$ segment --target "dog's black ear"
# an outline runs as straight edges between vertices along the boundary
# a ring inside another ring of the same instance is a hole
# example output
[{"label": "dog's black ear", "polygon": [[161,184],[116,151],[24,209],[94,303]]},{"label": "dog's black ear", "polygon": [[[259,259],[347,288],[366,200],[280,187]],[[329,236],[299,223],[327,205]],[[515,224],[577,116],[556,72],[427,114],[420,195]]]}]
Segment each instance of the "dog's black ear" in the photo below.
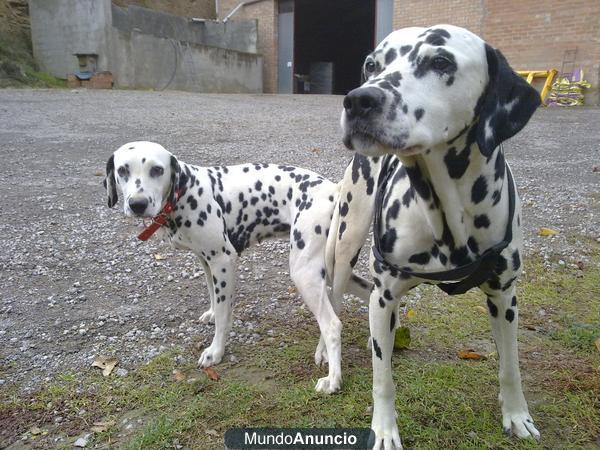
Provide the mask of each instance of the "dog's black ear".
[{"label": "dog's black ear", "polygon": [[118,194],[116,184],[115,176],[114,159],[114,155],[111,155],[107,162],[106,167],[106,176],[103,182],[103,184],[107,192],[108,206],[110,209],[117,203],[118,199]]},{"label": "dog's black ear", "polygon": [[488,66],[489,81],[485,91],[478,104],[479,120],[476,139],[482,154],[489,157],[497,146],[502,142],[518,133],[527,123],[541,102],[540,94],[520,76],[514,72],[500,51],[486,44],[485,47]]},{"label": "dog's black ear", "polygon": [[169,201],[174,205],[177,200],[177,192],[179,188],[181,177],[181,169],[177,159],[175,156],[171,155],[170,163],[171,169],[171,173],[170,184],[171,186],[169,194]]}]

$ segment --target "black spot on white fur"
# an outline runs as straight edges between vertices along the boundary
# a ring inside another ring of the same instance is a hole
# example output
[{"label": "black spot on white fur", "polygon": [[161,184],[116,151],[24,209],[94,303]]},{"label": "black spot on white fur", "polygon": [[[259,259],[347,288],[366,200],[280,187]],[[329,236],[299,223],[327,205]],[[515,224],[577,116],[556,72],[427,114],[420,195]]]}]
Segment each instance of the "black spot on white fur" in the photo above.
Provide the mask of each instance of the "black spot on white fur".
[{"label": "black spot on white fur", "polygon": [[377,358],[382,359],[382,353],[381,349],[378,344],[377,340],[374,338],[372,339],[373,349]]}]

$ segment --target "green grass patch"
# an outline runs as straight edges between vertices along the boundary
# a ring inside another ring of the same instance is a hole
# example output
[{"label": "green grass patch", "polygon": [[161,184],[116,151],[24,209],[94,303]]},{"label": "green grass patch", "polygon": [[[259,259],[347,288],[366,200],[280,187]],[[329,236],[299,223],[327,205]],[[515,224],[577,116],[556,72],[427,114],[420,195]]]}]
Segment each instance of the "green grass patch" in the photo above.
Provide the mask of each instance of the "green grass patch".
[{"label": "green grass patch", "polygon": [[11,87],[57,88],[66,88],[66,80],[60,79],[44,72],[40,72],[34,60],[31,45],[31,40],[29,34],[23,30],[17,29],[9,29],[2,27],[0,22],[0,88]]},{"label": "green grass patch", "polygon": [[[497,361],[492,351],[485,361],[464,361],[457,358],[456,351],[471,347],[483,353],[493,347],[483,295],[475,292],[458,297],[447,297],[432,289],[422,289],[420,304],[408,303],[415,316],[402,318],[414,337],[409,349],[396,354],[393,361],[399,429],[406,448],[441,449],[515,448],[520,449],[597,448],[600,431],[600,352],[589,345],[598,334],[598,259],[596,254],[586,269],[546,269],[541,260],[528,261],[519,287],[521,363],[526,396],[542,438],[540,442],[518,440],[502,434],[500,408],[498,404]],[[326,369],[314,367],[313,354],[318,338],[317,327],[309,318],[303,328],[276,326],[276,345],[267,341],[237,350],[245,357],[237,364],[225,363],[215,368],[222,378],[214,382],[195,368],[190,355],[188,365],[177,365],[179,351],[164,354],[130,372],[127,377],[103,377],[97,372],[61,375],[30,398],[4,391],[0,409],[0,417],[23,417],[21,427],[16,427],[11,441],[4,434],[0,446],[19,439],[34,425],[48,431],[48,435],[74,439],[98,421],[113,420],[114,426],[94,435],[94,444],[129,449],[171,448],[176,445],[203,449],[222,448],[224,431],[232,427],[366,427],[370,426],[371,384],[371,358],[366,346],[368,331],[367,317],[355,311],[343,313],[343,392],[329,397],[314,392],[315,381],[326,374]],[[188,381],[174,381],[173,371],[177,369],[188,374]],[[44,436],[30,436],[28,442],[44,446]],[[62,425],[52,424],[56,410],[64,417]],[[287,342],[287,348],[279,348],[279,339]]]},{"label": "green grass patch", "polygon": [[552,333],[552,337],[561,341],[566,346],[580,351],[592,353],[598,351],[594,343],[595,340],[600,339],[600,323],[574,323]]}]

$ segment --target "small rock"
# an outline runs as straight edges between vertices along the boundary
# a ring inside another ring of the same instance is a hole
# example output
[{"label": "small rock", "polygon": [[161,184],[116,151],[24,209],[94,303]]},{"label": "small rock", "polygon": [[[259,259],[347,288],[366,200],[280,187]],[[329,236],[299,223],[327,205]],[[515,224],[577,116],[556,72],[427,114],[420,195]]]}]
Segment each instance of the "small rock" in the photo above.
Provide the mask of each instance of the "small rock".
[{"label": "small rock", "polygon": [[87,446],[91,434],[89,433],[79,438],[75,441],[74,446],[77,447],[83,448]]},{"label": "small rock", "polygon": [[127,370],[123,368],[118,368],[115,373],[116,373],[117,376],[124,377],[128,375],[128,370]]}]

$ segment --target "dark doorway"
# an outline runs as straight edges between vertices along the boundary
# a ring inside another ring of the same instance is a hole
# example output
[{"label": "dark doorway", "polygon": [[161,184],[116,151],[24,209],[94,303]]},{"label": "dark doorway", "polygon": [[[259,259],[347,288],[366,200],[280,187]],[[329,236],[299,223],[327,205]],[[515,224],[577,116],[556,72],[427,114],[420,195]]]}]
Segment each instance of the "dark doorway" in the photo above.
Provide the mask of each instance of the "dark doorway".
[{"label": "dark doorway", "polygon": [[296,93],[321,93],[344,94],[360,85],[360,73],[363,61],[366,55],[373,50],[375,41],[375,0],[296,0],[294,15],[294,73]]}]

